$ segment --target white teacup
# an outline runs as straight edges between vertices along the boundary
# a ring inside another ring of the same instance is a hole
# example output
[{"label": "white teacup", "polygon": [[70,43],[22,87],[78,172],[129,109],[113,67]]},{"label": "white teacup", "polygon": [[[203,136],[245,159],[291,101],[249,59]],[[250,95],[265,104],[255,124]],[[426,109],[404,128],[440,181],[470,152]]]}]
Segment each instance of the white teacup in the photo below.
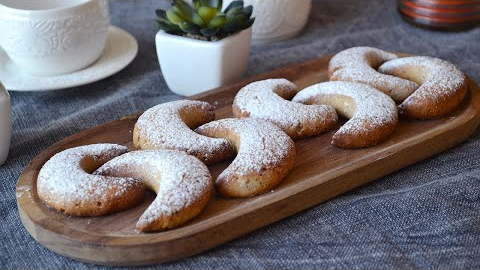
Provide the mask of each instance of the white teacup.
[{"label": "white teacup", "polygon": [[0,0],[0,45],[13,62],[30,74],[47,76],[68,73],[80,70],[90,65],[98,59],[104,48],[107,38],[109,24],[110,26],[108,3],[104,0]]},{"label": "white teacup", "polygon": [[10,146],[12,128],[11,125],[11,109],[10,98],[8,93],[0,82],[0,166],[6,161],[8,154]]}]

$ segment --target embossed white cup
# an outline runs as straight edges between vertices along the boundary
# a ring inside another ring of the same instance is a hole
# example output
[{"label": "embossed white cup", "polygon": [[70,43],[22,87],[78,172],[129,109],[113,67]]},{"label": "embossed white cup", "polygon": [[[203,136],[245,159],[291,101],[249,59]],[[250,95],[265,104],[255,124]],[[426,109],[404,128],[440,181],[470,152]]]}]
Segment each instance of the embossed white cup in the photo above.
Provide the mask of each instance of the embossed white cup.
[{"label": "embossed white cup", "polygon": [[108,4],[105,0],[0,0],[0,45],[12,61],[28,73],[41,76],[58,75],[73,72],[84,68],[90,65],[98,59],[104,49],[110,24]]},{"label": "embossed white cup", "polygon": [[11,109],[10,98],[8,93],[0,82],[0,166],[6,161],[8,154],[10,146],[11,136]]}]

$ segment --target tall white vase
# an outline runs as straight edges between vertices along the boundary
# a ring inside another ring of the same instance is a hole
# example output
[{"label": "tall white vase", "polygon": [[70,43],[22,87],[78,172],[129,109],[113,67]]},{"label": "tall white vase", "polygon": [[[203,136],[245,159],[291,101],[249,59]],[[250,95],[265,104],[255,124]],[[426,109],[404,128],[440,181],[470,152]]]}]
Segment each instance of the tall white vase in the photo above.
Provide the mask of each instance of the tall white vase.
[{"label": "tall white vase", "polygon": [[[251,5],[254,7],[253,16],[256,20],[253,26],[253,33],[252,38],[254,43],[264,43],[282,40],[290,38],[296,35],[301,31],[308,21],[312,3],[311,0],[244,0],[245,5]],[[233,0],[224,0],[224,8],[226,8]]]}]

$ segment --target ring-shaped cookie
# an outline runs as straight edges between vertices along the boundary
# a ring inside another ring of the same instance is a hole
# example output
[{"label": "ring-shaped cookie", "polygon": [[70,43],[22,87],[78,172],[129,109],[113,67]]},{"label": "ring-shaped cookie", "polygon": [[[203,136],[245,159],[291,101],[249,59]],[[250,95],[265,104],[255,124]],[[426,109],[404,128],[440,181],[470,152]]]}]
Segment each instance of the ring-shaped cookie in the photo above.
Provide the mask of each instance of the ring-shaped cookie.
[{"label": "ring-shaped cookie", "polygon": [[215,120],[215,113],[213,107],[206,102],[190,100],[179,100],[158,105],[149,109],[142,114],[135,125],[133,133],[133,141],[135,148],[144,150],[165,149],[184,151],[195,156],[207,164],[212,164],[228,158],[234,155],[234,148],[224,139],[209,138],[198,134],[192,130],[201,125],[209,122]]},{"label": "ring-shaped cookie", "polygon": [[207,167],[198,159],[181,151],[171,150],[145,150],[130,152],[109,161],[95,171],[95,174],[108,176],[133,178],[144,182],[146,186],[157,193],[156,198],[140,217],[136,226],[141,231],[157,231],[180,226],[200,213],[206,205],[213,191],[213,182],[211,176]]},{"label": "ring-shaped cookie", "polygon": [[223,119],[208,123],[195,130],[201,134],[212,137],[221,138],[225,138],[237,149],[237,155],[233,162],[220,174],[216,180],[216,189],[222,196],[229,197],[248,197],[257,195],[269,191],[277,186],[286,176],[294,166],[296,156],[296,152],[294,143],[288,135],[272,123],[262,120],[250,118],[237,119],[233,118]]},{"label": "ring-shaped cookie", "polygon": [[297,86],[291,82],[285,79],[270,79],[252,83],[241,89],[236,96],[233,103],[233,115],[238,118],[250,117],[265,120],[271,122],[279,127],[293,139],[299,139],[307,137],[314,136],[329,130],[337,126],[338,119],[334,108],[323,105],[307,106],[289,101],[299,92]]},{"label": "ring-shaped cookie", "polygon": [[294,102],[299,102],[305,104],[327,104],[334,107],[340,115],[349,119],[333,136],[332,143],[335,146],[349,149],[369,147],[377,144],[391,134],[396,129],[398,122],[398,116],[395,102],[387,95],[368,85],[360,83],[350,82],[325,82],[308,87],[297,94],[293,99]]},{"label": "ring-shaped cookie", "polygon": [[408,57],[396,59],[385,63],[379,69],[380,72],[410,80],[415,82],[421,86],[401,104],[399,106],[399,111],[401,115],[416,119],[431,119],[441,117],[449,114],[456,110],[466,95],[467,89],[467,80],[465,74],[450,62],[437,58],[422,56],[416,57]]},{"label": "ring-shaped cookie", "polygon": [[106,162],[111,159],[127,152],[127,148],[123,146],[112,144],[94,144],[68,149],[56,154],[49,160],[44,165],[41,169],[37,178],[37,192],[41,200],[50,206],[68,215],[81,216],[96,216],[103,215],[129,208],[139,203],[143,200],[145,187],[143,183],[128,177],[111,177],[107,176],[93,175],[92,172]]},{"label": "ring-shaped cookie", "polygon": [[403,101],[417,89],[418,85],[414,82],[400,78],[380,73],[376,69],[385,62],[398,58],[396,54],[391,53],[371,47],[353,47],[340,52],[330,59],[328,73],[331,81],[348,81],[368,84],[390,96],[394,101],[399,102]]}]

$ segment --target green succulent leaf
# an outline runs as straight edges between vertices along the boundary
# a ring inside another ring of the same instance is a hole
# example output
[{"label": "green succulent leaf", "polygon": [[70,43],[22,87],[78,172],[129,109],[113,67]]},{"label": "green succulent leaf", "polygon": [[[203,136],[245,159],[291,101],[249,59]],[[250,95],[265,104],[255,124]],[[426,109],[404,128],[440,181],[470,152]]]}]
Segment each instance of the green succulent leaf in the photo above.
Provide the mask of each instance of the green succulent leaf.
[{"label": "green succulent leaf", "polygon": [[231,8],[227,10],[224,11],[225,14],[237,14],[242,12],[243,10],[243,8],[241,7],[235,7]]},{"label": "green succulent leaf", "polygon": [[217,9],[213,7],[209,7],[201,6],[197,11],[200,16],[207,25],[208,25],[209,22],[217,16]]},{"label": "green succulent leaf", "polygon": [[238,20],[227,20],[227,21],[222,28],[222,32],[227,33],[231,33],[235,31],[237,29],[242,25],[242,22]]},{"label": "green succulent leaf", "polygon": [[192,1],[194,9],[198,10],[198,7],[199,9],[202,5],[202,1],[200,0],[194,0]]},{"label": "green succulent leaf", "polygon": [[178,15],[183,18],[184,21],[191,23],[193,23],[200,27],[205,27],[206,25],[205,21],[197,13],[193,8],[182,0],[175,0],[174,2],[173,11]]},{"label": "green succulent leaf", "polygon": [[228,20],[235,18],[236,16],[243,15],[246,17],[247,16],[243,13],[243,9],[241,8],[233,8],[235,9],[231,9],[227,12],[226,13],[227,19],[230,19]]},{"label": "green succulent leaf", "polygon": [[176,25],[171,22],[166,18],[162,17],[157,17],[156,21],[160,21],[161,22],[169,25],[176,26]]},{"label": "green succulent leaf", "polygon": [[243,9],[244,4],[245,3],[241,0],[237,1],[234,1],[230,3],[228,7],[223,11],[226,13],[228,13],[231,9],[235,9],[238,8]]},{"label": "green succulent leaf", "polygon": [[194,4],[194,6],[197,10],[200,6],[209,7],[213,7],[218,10],[216,11],[221,11],[222,5],[223,5],[223,1],[221,0],[193,0]]},{"label": "green succulent leaf", "polygon": [[224,14],[220,14],[209,22],[208,27],[218,27],[218,28],[224,25],[226,21],[227,20],[225,15]]},{"label": "green succulent leaf", "polygon": [[235,13],[237,14],[232,14],[228,15],[227,13],[226,17],[227,15],[227,21],[235,21],[241,24],[247,19],[247,16],[243,13]]},{"label": "green succulent leaf", "polygon": [[159,28],[169,33],[180,35],[187,33],[193,35],[188,37],[197,38],[203,40],[218,40],[232,34],[243,30],[249,27],[253,24],[255,19],[251,17],[253,10],[253,6],[244,6],[244,2],[240,0],[234,1],[222,12],[223,0],[193,0],[191,5],[187,4],[184,0],[172,0],[172,8],[167,11],[159,9],[155,11],[157,16],[156,23]]},{"label": "green succulent leaf", "polygon": [[166,18],[167,16],[168,20],[174,24],[178,25],[184,22],[185,20],[175,12],[172,10],[168,10],[166,13]]},{"label": "green succulent leaf", "polygon": [[206,28],[200,29],[200,33],[201,32],[203,36],[208,37],[214,36],[215,35],[219,32],[219,28],[217,27],[208,27],[210,28]]},{"label": "green succulent leaf", "polygon": [[185,22],[184,22],[179,25],[179,26],[181,30],[187,33],[192,34],[199,34],[200,32],[200,28],[194,24],[193,23]]},{"label": "green succulent leaf", "polygon": [[166,32],[171,34],[175,34],[181,32],[181,29],[176,25],[171,24],[170,22],[166,22],[162,20],[157,19],[156,22],[158,28]]},{"label": "green succulent leaf", "polygon": [[250,18],[253,12],[253,6],[249,5],[250,6],[247,6],[243,8],[243,12],[246,16],[248,18],[249,16]]},{"label": "green succulent leaf", "polygon": [[215,7],[216,6],[218,12],[221,12],[222,10],[223,4],[223,0],[210,0],[210,2],[214,4],[213,6]]},{"label": "green succulent leaf", "polygon": [[182,0],[174,0],[173,4],[173,10],[186,21],[191,22],[194,15],[196,13],[192,6],[191,6],[184,1]]},{"label": "green succulent leaf", "polygon": [[155,12],[157,17],[166,18],[166,11],[161,9],[157,9]]},{"label": "green succulent leaf", "polygon": [[252,26],[255,20],[255,18],[251,18],[249,19],[245,22],[242,30],[245,29],[247,29]]},{"label": "green succulent leaf", "polygon": [[176,15],[180,17],[185,21],[191,21],[191,18],[183,13],[182,10],[175,6],[173,7],[172,7],[171,11],[173,11]]},{"label": "green succulent leaf", "polygon": [[192,18],[192,22],[198,26],[201,27],[206,27],[207,24],[206,23],[202,18],[201,16],[196,13],[195,12]]},{"label": "green succulent leaf", "polygon": [[203,0],[203,2],[207,2],[206,3],[209,7],[213,7],[217,9],[217,11],[221,12],[220,11],[222,10],[223,2],[222,0]]}]

